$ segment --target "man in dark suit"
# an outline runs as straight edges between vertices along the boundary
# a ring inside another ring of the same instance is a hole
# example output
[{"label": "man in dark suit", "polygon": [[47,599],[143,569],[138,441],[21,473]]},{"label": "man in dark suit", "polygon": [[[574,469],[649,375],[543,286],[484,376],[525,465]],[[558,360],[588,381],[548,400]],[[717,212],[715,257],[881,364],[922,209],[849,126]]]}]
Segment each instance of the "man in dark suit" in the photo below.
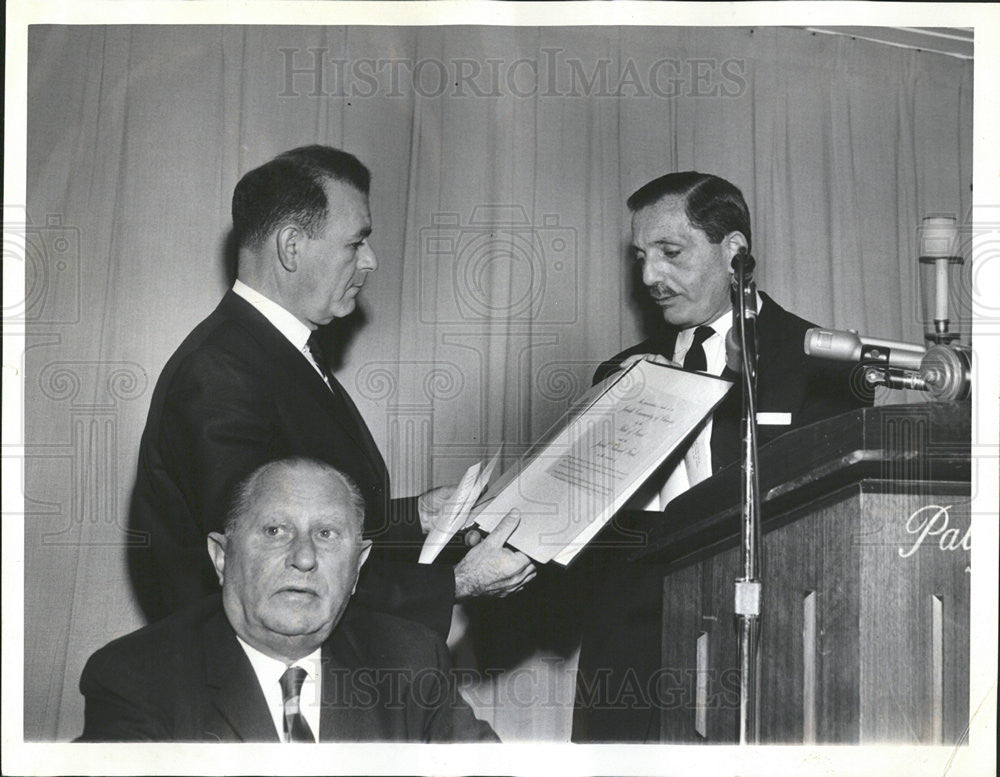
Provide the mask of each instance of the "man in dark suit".
[{"label": "man in dark suit", "polygon": [[[738,251],[751,249],[750,215],[741,191],[727,180],[696,172],[668,173],[644,185],[629,198],[635,259],[641,263],[643,281],[662,313],[663,325],[652,337],[612,358],[597,370],[595,381],[606,377],[633,359],[647,358],[736,380],[736,374],[726,366],[726,336],[733,322],[730,292],[731,262]],[[575,575],[587,585],[588,595],[581,598],[584,618],[573,734],[574,741],[657,741],[660,720],[649,680],[660,666],[662,575],[653,567],[628,563],[612,548],[590,551]],[[850,368],[806,358],[803,351],[804,334],[812,324],[784,310],[763,292],[757,296],[759,442],[764,443],[787,430],[863,406],[867,401],[851,390]],[[741,392],[737,381],[667,477],[651,509],[663,509],[673,497],[740,457]]]},{"label": "man in dark suit", "polygon": [[[130,553],[131,578],[148,618],[157,619],[218,589],[214,573],[203,551],[205,536],[220,529],[234,485],[260,464],[279,457],[308,456],[331,464],[351,477],[361,489],[366,503],[365,534],[375,541],[373,557],[362,574],[357,597],[370,608],[414,619],[446,636],[455,599],[511,593],[532,578],[535,569],[524,554],[499,546],[483,552],[476,546],[455,566],[415,564],[425,528],[434,518],[434,499],[391,499],[387,468],[353,401],[328,368],[315,336],[317,329],[354,311],[358,292],[378,263],[368,240],[373,228],[368,204],[369,172],[353,155],[326,146],[309,146],[288,151],[242,177],[233,194],[233,230],[238,249],[237,281],[213,313],[193,330],[167,363],[155,387],[141,446],[131,512],[131,528],[149,539]],[[507,537],[517,521],[512,518],[497,530]]]},{"label": "man in dark suit", "polygon": [[364,502],[358,487],[334,468],[314,459],[275,460],[255,470],[238,489],[223,533],[211,532],[207,547],[222,590],[161,621],[116,640],[95,653],[85,667],[79,684],[86,700],[83,741],[217,741],[221,742],[412,741],[420,742],[499,741],[488,725],[476,719],[456,690],[444,642],[435,632],[411,621],[367,610],[349,601],[372,544],[363,538]]}]

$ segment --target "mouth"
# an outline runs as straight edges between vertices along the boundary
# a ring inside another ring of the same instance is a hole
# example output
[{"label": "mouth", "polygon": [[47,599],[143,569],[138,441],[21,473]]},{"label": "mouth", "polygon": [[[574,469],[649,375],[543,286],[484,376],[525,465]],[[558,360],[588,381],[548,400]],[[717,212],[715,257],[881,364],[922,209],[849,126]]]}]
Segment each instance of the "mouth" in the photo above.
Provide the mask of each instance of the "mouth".
[{"label": "mouth", "polygon": [[317,597],[319,596],[318,592],[311,588],[305,587],[287,586],[280,589],[277,593],[279,595],[289,596],[297,598],[301,598],[305,599]]},{"label": "mouth", "polygon": [[679,295],[673,294],[663,294],[651,293],[651,296],[655,303],[660,306],[665,306],[670,304],[677,299]]}]

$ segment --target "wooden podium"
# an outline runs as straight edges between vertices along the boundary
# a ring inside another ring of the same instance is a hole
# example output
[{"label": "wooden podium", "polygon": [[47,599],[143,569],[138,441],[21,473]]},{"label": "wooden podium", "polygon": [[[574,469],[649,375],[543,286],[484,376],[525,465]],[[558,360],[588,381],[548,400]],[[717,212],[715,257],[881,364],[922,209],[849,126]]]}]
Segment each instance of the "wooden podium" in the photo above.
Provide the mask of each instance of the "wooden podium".
[{"label": "wooden podium", "polygon": [[[759,450],[763,524],[761,676],[759,729],[762,743],[851,744],[884,743],[955,744],[962,740],[969,714],[970,486],[970,403],[941,403],[882,407],[856,411],[785,434]],[[733,583],[739,573],[739,465],[719,472],[669,504],[665,516],[635,515],[648,531],[649,545],[635,559],[664,565],[662,667],[660,676],[661,740],[668,742],[732,743],[736,741],[739,686]]]}]

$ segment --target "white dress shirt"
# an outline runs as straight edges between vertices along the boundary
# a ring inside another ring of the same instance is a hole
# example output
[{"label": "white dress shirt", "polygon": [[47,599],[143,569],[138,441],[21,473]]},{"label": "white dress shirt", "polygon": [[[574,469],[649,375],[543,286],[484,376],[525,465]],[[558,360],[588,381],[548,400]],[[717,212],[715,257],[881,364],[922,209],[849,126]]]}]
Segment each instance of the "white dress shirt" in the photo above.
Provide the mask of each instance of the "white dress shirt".
[{"label": "white dress shirt", "polygon": [[[712,475],[711,449],[710,445],[713,425],[712,414],[702,424],[683,458],[670,473],[658,494],[654,493],[644,510],[662,511],[670,501],[698,483]],[[732,326],[733,313],[729,310],[707,324],[715,332],[702,342],[706,358],[706,373],[720,376],[726,364],[725,338]],[[696,326],[678,332],[674,346],[673,361],[682,364],[693,342]],[[761,301],[758,294],[755,301],[759,313]]]},{"label": "white dress shirt", "polygon": [[247,301],[255,308],[302,354],[329,386],[328,378],[320,366],[316,363],[308,349],[307,342],[312,332],[310,328],[290,312],[283,307],[241,281],[237,279],[233,286],[233,291]]},{"label": "white dress shirt", "polygon": [[322,691],[321,652],[319,648],[307,656],[291,664],[269,657],[250,645],[237,635],[237,639],[244,650],[253,668],[268,705],[279,739],[285,743],[284,728],[284,702],[280,679],[287,669],[293,666],[299,666],[307,672],[300,693],[300,711],[305,718],[314,736],[318,742]]}]

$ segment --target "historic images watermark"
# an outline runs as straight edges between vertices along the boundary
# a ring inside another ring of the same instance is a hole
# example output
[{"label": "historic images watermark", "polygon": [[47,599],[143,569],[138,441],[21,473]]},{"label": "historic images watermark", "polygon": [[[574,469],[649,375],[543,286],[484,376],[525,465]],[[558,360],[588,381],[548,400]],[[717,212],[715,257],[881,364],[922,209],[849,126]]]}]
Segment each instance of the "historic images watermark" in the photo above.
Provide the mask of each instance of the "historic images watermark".
[{"label": "historic images watermark", "polygon": [[346,98],[403,98],[414,94],[426,98],[638,98],[665,99],[681,97],[708,98],[737,98],[747,91],[747,62],[737,58],[661,58],[647,64],[632,58],[584,58],[568,55],[563,48],[542,48],[538,57],[473,59],[469,58],[344,58],[324,47],[279,47],[280,64],[279,97]]},{"label": "historic images watermark", "polygon": [[27,324],[73,324],[79,322],[81,313],[80,298],[81,247],[80,231],[76,226],[65,223],[61,214],[47,214],[44,219],[36,221],[30,218],[24,206],[5,205],[3,219],[3,261],[23,265],[25,283],[23,296],[12,289],[5,296],[3,311],[3,323],[5,328],[13,326],[23,327]]},{"label": "historic images watermark", "polygon": [[[484,204],[475,206],[466,217],[459,213],[434,213],[429,224],[420,230],[420,315],[423,323],[467,325],[471,323],[488,323],[500,315],[512,321],[539,324],[571,324],[577,321],[578,283],[577,229],[561,223],[558,214],[545,214],[538,220],[531,220],[522,206],[515,204]],[[507,290],[501,296],[496,289],[501,286]]]},{"label": "historic images watermark", "polygon": [[[82,297],[83,238],[80,228],[56,212],[34,219],[23,205],[4,205],[3,262],[20,264],[24,275],[23,294],[6,294],[3,315],[4,332],[23,332],[26,338],[26,355],[20,366],[26,388],[40,408],[34,417],[48,416],[50,423],[34,427],[33,437],[3,446],[4,464],[22,468],[23,512],[17,515],[35,523],[42,545],[100,545],[145,544],[148,539],[128,530],[119,487],[120,417],[125,405],[145,395],[149,381],[143,365],[121,360],[54,359],[46,348],[60,344],[68,332],[81,324],[83,314]],[[42,483],[57,484],[43,499],[37,498],[36,488]],[[48,433],[39,440],[39,429]]]},{"label": "historic images watermark", "polygon": [[[508,668],[488,667],[480,669],[458,667],[447,670],[434,667],[421,668],[384,666],[350,669],[331,665],[326,659],[319,660],[324,666],[323,706],[330,708],[367,709],[402,709],[411,704],[429,710],[453,702],[452,689],[457,687],[474,708],[482,709],[500,703],[515,709],[562,709],[566,705],[561,688],[575,683],[580,703],[590,709],[623,709],[693,710],[697,708],[735,710],[739,702],[739,671],[736,667],[700,670],[690,667],[662,667],[645,678],[631,668],[618,676],[605,666],[583,677],[568,669],[555,657],[541,658],[541,666]],[[500,676],[506,679],[502,687],[493,685]],[[702,699],[697,695],[699,685],[707,691]]]}]

